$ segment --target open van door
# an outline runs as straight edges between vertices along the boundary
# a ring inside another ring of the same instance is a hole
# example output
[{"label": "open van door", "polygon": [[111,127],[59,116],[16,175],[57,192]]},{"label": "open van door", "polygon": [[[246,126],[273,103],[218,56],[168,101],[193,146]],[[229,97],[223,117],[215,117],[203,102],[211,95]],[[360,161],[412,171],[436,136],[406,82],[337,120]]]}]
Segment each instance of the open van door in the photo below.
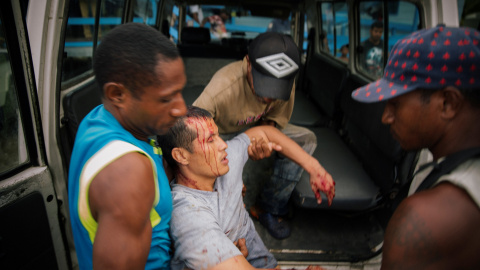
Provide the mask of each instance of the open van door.
[{"label": "open van door", "polygon": [[59,214],[60,207],[65,207],[57,198],[53,183],[51,170],[47,164],[36,89],[24,16],[26,13],[23,5],[29,1],[21,1],[9,0],[0,2],[0,269],[68,269],[66,246],[60,224],[65,222]]}]

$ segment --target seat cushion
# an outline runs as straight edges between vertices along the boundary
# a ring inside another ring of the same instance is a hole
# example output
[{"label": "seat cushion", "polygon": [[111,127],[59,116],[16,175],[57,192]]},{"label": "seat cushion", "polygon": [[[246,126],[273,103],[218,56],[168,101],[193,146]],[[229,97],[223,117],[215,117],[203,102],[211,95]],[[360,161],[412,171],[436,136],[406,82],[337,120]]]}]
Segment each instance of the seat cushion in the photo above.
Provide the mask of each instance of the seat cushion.
[{"label": "seat cushion", "polygon": [[318,205],[309,183],[309,174],[304,172],[292,195],[292,199],[297,205],[307,208],[320,208],[336,210],[355,211],[365,210],[376,205],[379,189],[365,172],[359,160],[348,148],[334,130],[327,128],[312,128],[312,131],[316,134],[318,145],[313,155],[320,163],[332,176],[336,184],[336,194],[331,207],[328,207],[326,196],[322,193],[322,203]]},{"label": "seat cushion", "polygon": [[181,36],[181,40],[182,44],[207,44],[211,41],[210,31],[208,28],[200,27],[185,27],[182,29]]},{"label": "seat cushion", "polygon": [[200,95],[205,87],[204,85],[195,85],[193,86],[185,87],[182,92],[183,97],[186,105],[192,105],[193,103]]},{"label": "seat cushion", "polygon": [[290,121],[291,124],[308,127],[323,126],[325,125],[326,119],[322,114],[316,107],[303,91],[295,91],[295,100],[294,107]]}]

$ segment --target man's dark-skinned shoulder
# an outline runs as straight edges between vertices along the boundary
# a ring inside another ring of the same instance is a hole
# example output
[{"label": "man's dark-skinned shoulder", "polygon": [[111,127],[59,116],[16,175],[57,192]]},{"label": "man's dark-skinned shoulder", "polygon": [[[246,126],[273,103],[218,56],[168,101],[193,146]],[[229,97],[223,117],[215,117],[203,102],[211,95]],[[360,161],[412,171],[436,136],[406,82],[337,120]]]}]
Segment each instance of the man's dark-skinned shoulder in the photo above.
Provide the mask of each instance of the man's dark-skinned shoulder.
[{"label": "man's dark-skinned shoulder", "polygon": [[480,245],[480,232],[477,227],[480,222],[480,210],[474,203],[469,195],[463,190],[454,185],[447,182],[439,185],[429,190],[408,197],[401,203],[390,221],[385,234],[384,249],[384,256],[382,262],[382,269],[468,269],[469,264],[480,265],[480,259],[478,252]]}]

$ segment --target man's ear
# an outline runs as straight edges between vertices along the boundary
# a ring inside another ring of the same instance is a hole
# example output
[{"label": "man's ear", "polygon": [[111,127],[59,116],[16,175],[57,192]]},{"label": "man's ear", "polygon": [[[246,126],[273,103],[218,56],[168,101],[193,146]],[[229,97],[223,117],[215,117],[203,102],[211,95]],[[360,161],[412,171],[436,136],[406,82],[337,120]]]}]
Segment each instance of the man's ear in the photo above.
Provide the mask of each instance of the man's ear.
[{"label": "man's ear", "polygon": [[118,105],[123,103],[125,100],[128,90],[121,84],[111,82],[105,84],[103,88],[105,100],[106,98],[110,103]]},{"label": "man's ear", "polygon": [[189,164],[189,160],[190,154],[186,149],[178,147],[172,149],[172,158],[180,165],[187,165]]},{"label": "man's ear", "polygon": [[449,86],[442,90],[441,91],[441,92],[443,100],[443,105],[441,114],[443,118],[447,119],[451,119],[455,117],[455,116],[459,111],[463,105],[464,101],[464,97],[462,94],[456,87]]}]

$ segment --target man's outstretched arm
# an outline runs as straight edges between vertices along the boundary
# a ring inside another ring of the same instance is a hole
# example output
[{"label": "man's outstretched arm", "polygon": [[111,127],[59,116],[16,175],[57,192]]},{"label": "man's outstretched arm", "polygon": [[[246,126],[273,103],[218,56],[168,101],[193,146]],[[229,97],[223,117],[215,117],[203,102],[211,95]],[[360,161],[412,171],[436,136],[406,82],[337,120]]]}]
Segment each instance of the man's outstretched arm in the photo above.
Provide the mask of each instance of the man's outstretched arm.
[{"label": "man's outstretched arm", "polygon": [[[263,143],[262,149],[267,149],[270,144],[270,148],[277,150],[279,145],[281,148],[279,152],[296,163],[308,172],[310,176],[310,184],[319,204],[321,203],[320,191],[326,194],[328,199],[328,203],[330,206],[335,195],[335,184],[331,176],[320,164],[317,160],[306,152],[295,142],[289,138],[276,128],[269,126],[256,126],[244,132],[250,137],[251,141],[255,140],[257,142],[262,141]],[[249,153],[250,155],[251,149],[250,148]]]}]

